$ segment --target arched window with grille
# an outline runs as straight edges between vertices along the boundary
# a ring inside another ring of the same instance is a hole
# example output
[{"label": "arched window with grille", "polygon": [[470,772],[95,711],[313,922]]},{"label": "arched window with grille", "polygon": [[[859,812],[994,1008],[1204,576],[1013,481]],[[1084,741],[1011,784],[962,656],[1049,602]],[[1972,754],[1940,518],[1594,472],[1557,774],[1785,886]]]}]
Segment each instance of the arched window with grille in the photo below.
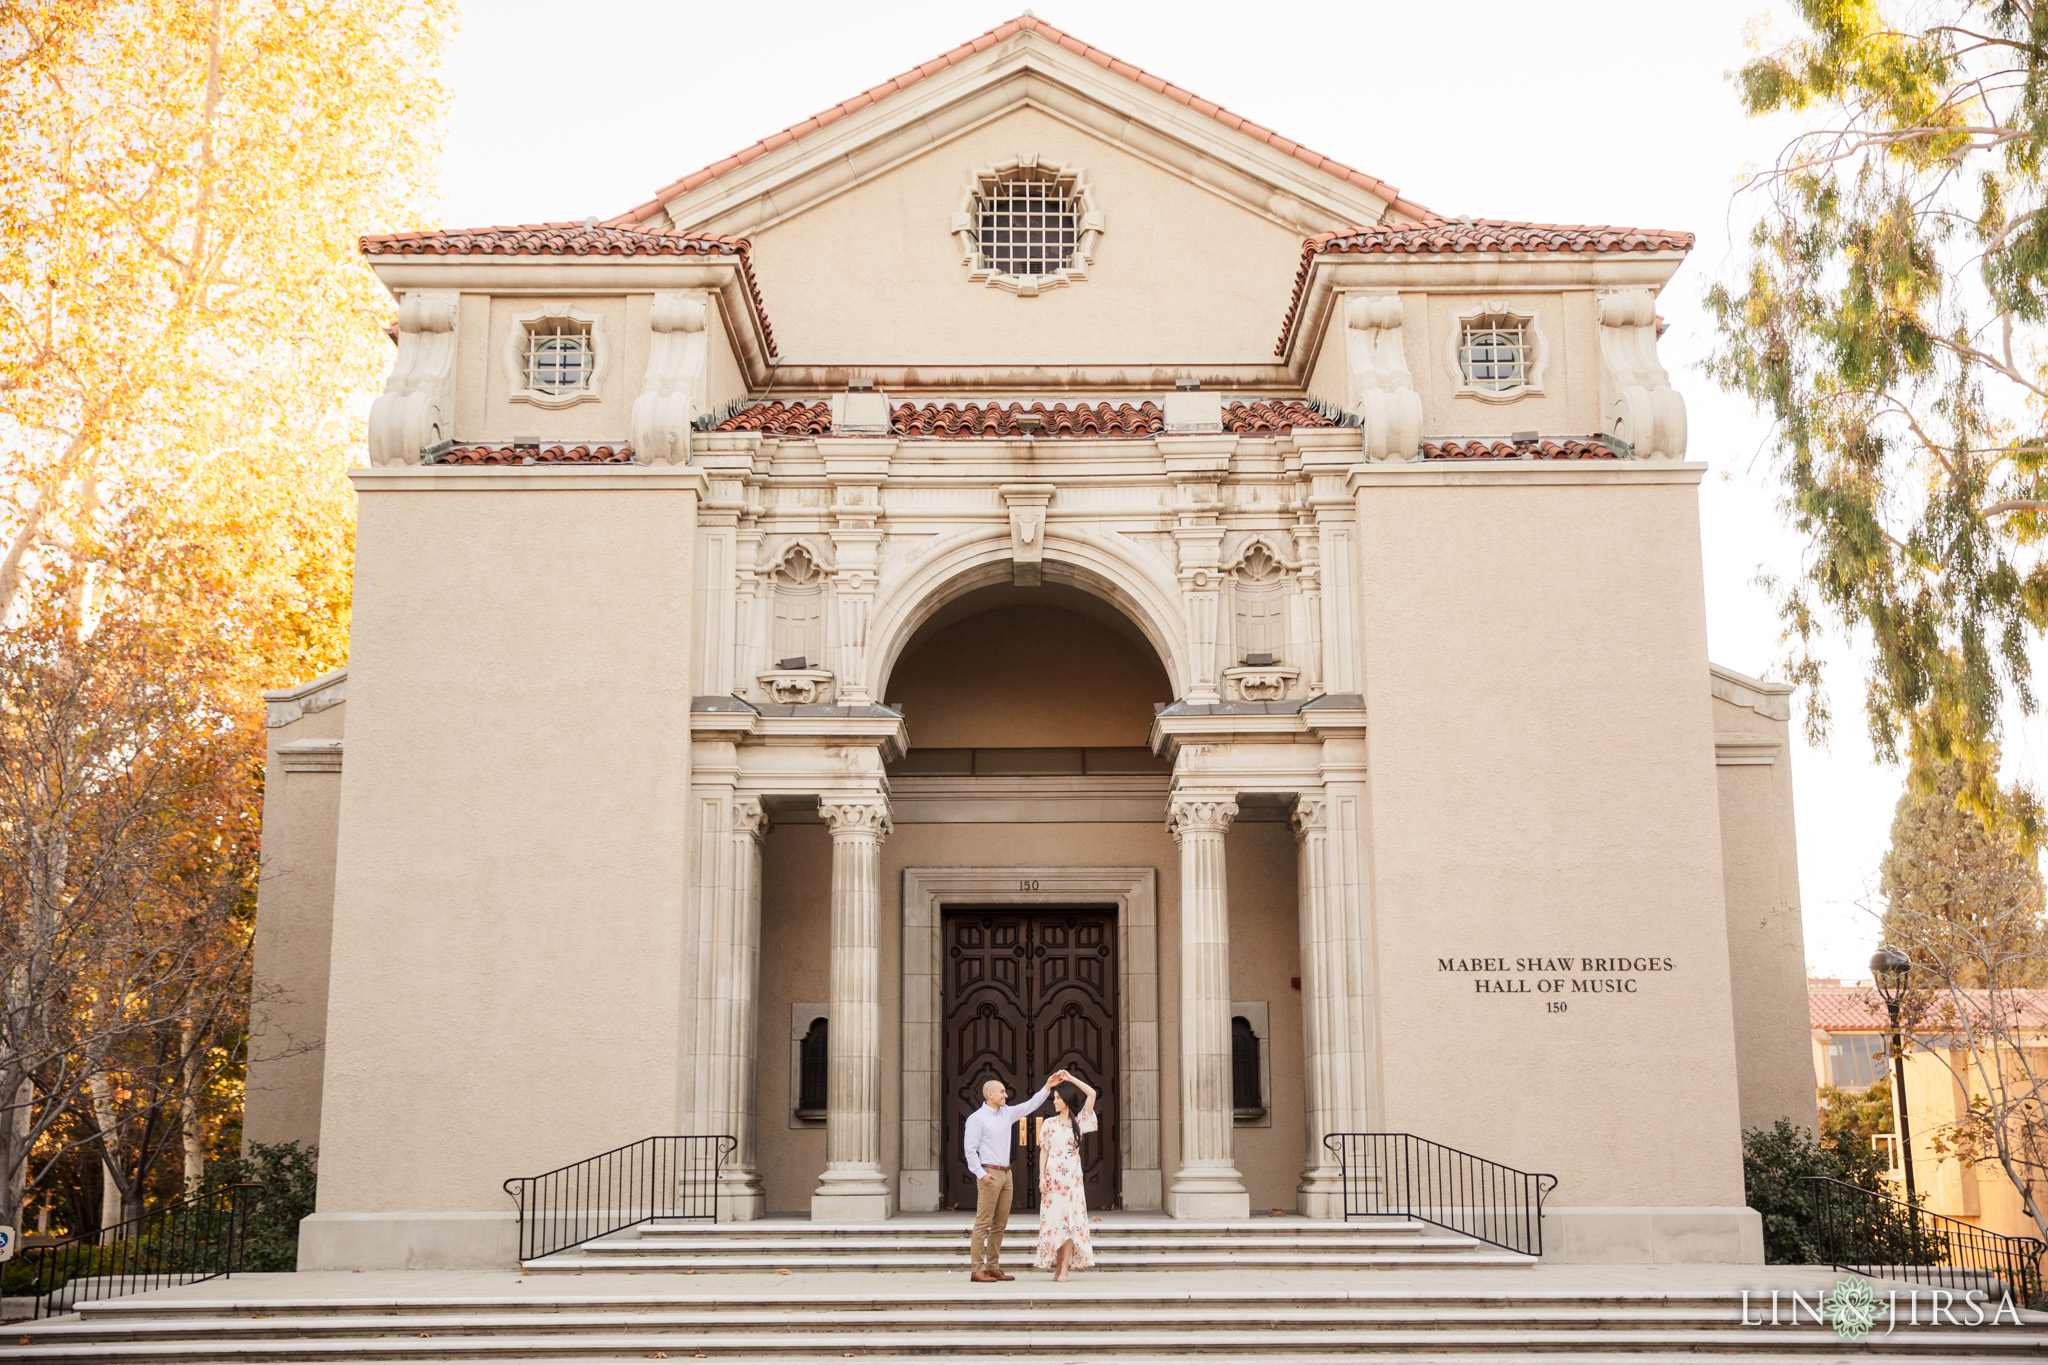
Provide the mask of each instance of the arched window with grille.
[{"label": "arched window with grille", "polygon": [[825,1118],[827,1107],[827,1068],[829,1021],[822,1017],[813,1019],[799,1046],[799,1083],[797,1113],[799,1119],[813,1120]]}]

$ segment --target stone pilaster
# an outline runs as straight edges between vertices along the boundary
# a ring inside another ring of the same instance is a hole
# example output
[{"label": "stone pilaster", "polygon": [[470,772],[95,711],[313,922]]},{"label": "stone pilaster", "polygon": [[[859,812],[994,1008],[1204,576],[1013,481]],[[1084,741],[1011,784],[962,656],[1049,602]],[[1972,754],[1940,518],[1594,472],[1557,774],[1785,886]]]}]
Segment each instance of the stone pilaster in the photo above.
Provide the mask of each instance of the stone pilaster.
[{"label": "stone pilaster", "polygon": [[1181,1165],[1167,1193],[1167,1211],[1177,1219],[1249,1218],[1249,1197],[1234,1161],[1230,1011],[1230,943],[1224,838],[1238,811],[1233,794],[1181,792],[1170,799],[1168,827],[1181,849],[1181,1007],[1180,1011]]},{"label": "stone pilaster", "polygon": [[726,1000],[724,1021],[732,1063],[727,1067],[724,1106],[737,1147],[722,1174],[720,1216],[737,1222],[765,1217],[765,1194],[758,1172],[758,1115],[756,1106],[759,1029],[762,851],[769,823],[758,797],[735,800],[731,824],[733,933],[729,957],[733,968]]},{"label": "stone pilaster", "polygon": [[1371,1131],[1375,1126],[1370,1099],[1371,1024],[1367,959],[1370,949],[1362,907],[1361,794],[1347,789],[1302,794],[1291,817],[1298,839],[1298,889],[1302,985],[1306,1159],[1298,1189],[1299,1210],[1312,1218],[1342,1218],[1344,1209],[1338,1162],[1322,1142],[1329,1133]]},{"label": "stone pilaster", "polygon": [[893,1195],[880,1166],[880,844],[891,829],[886,799],[876,796],[820,800],[820,810],[832,837],[830,928],[831,954],[828,977],[829,1033],[826,1137],[827,1165],[812,1201],[812,1219],[820,1221],[881,1221],[892,1213]]},{"label": "stone pilaster", "polygon": [[692,1135],[732,1135],[738,1146],[720,1170],[719,1218],[743,1222],[765,1215],[765,1198],[757,1167],[754,1103],[758,1021],[760,861],[757,836],[766,828],[758,800],[733,798],[729,787],[700,787],[693,801],[697,842],[696,875],[690,898],[683,1008],[682,1131]]}]

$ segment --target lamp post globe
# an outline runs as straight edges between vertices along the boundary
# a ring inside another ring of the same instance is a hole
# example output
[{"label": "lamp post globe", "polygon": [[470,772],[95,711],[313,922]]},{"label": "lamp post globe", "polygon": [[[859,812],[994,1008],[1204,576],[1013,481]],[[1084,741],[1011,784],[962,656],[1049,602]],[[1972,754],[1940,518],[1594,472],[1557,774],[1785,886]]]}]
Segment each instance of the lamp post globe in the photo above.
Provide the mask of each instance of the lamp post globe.
[{"label": "lamp post globe", "polygon": [[1880,996],[1893,1011],[1905,991],[1912,964],[1910,957],[1894,946],[1884,943],[1870,959],[1870,968]]}]

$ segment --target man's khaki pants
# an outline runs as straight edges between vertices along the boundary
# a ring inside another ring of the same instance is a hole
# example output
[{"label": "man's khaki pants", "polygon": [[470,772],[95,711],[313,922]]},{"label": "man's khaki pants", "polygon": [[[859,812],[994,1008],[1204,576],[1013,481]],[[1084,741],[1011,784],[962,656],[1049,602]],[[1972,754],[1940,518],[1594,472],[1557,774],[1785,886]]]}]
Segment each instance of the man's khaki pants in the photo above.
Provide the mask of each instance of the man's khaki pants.
[{"label": "man's khaki pants", "polygon": [[1013,1189],[1010,1170],[989,1168],[986,1172],[986,1178],[979,1183],[977,1208],[970,1248],[971,1270],[993,1272],[999,1267],[1002,1242],[1013,1199]]}]

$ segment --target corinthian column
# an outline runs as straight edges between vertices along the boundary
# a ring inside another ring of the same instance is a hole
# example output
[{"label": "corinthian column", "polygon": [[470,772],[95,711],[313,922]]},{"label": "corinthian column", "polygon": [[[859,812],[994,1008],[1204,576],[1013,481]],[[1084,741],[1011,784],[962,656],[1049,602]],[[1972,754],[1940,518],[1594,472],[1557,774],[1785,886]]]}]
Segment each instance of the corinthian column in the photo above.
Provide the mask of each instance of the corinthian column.
[{"label": "corinthian column", "polygon": [[880,1166],[880,915],[879,846],[891,828],[886,799],[877,796],[820,801],[820,811],[831,833],[833,847],[830,916],[831,948],[828,982],[827,1166],[811,1202],[814,1221],[881,1221],[891,1214],[892,1194]]},{"label": "corinthian column", "polygon": [[719,991],[722,1008],[719,1022],[728,1061],[723,1073],[723,1094],[718,1096],[725,1125],[712,1131],[732,1133],[738,1145],[721,1174],[720,1217],[740,1222],[765,1217],[765,1193],[758,1173],[756,1091],[756,1072],[759,1050],[759,997],[762,846],[769,824],[758,798],[739,798],[733,803],[729,842],[731,850],[731,934],[727,953],[728,969]]},{"label": "corinthian column", "polygon": [[1167,1211],[1177,1219],[1249,1218],[1249,1197],[1233,1159],[1233,1120],[1229,922],[1223,837],[1239,809],[1230,793],[1177,793],[1170,802],[1168,827],[1181,849],[1181,1007],[1180,1011],[1181,1165],[1167,1194]]},{"label": "corinthian column", "polygon": [[1300,1212],[1315,1218],[1342,1218],[1344,1209],[1338,1158],[1322,1144],[1329,1133],[1368,1131],[1372,1127],[1368,1067],[1371,1045],[1366,959],[1369,951],[1363,919],[1358,793],[1341,787],[1326,793],[1303,793],[1290,819],[1298,837],[1298,912],[1302,982],[1306,1159],[1298,1189]]}]

